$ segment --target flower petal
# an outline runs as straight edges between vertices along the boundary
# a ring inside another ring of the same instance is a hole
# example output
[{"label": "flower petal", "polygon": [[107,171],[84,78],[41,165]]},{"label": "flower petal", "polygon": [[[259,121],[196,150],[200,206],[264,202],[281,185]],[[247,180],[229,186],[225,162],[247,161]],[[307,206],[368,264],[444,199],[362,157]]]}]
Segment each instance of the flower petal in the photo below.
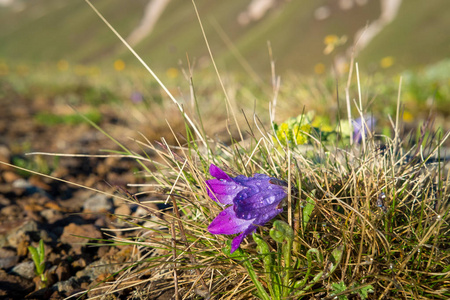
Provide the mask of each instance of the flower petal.
[{"label": "flower petal", "polygon": [[362,139],[362,130],[364,126],[364,129],[365,135],[369,135],[369,132],[372,132],[376,124],[376,119],[371,116],[367,116],[363,118],[361,118],[361,117],[354,120],[353,121],[353,129],[354,127],[353,138],[355,143],[360,143]]},{"label": "flower petal", "polygon": [[247,220],[256,218],[260,215],[266,213],[271,210],[276,210],[279,203],[286,197],[286,193],[282,187],[271,185],[266,188],[268,189],[250,195],[248,189],[242,191],[238,194],[234,200],[235,213],[238,218],[242,218]]},{"label": "flower petal", "polygon": [[275,215],[278,214],[278,210],[284,211],[283,210],[282,208],[278,208],[278,207],[277,203],[273,205],[265,206],[257,209],[251,210],[244,210],[238,211],[235,207],[235,211],[236,217],[241,219],[248,220],[252,220],[260,218],[264,216],[265,215],[271,214],[276,211]]},{"label": "flower petal", "polygon": [[275,208],[265,213],[260,215],[259,217],[254,220],[254,225],[257,225],[262,226],[269,221],[275,217],[284,210],[282,208],[278,209]]},{"label": "flower petal", "polygon": [[213,234],[233,234],[241,232],[245,230],[253,224],[253,220],[246,220],[237,218],[232,205],[222,211],[211,223],[208,227],[208,231]]},{"label": "flower petal", "polygon": [[253,225],[250,225],[248,228],[239,235],[232,240],[231,246],[230,253],[234,253],[233,252],[238,249],[241,243],[245,237],[255,231],[257,227]]},{"label": "flower petal", "polygon": [[230,176],[228,175],[222,170],[218,167],[213,164],[211,164],[209,169],[210,175],[218,179],[228,180],[232,180]]},{"label": "flower petal", "polygon": [[208,195],[209,195],[211,199],[224,205],[233,204],[233,200],[236,196],[241,190],[245,189],[245,187],[241,186],[233,181],[232,179],[228,180],[211,179],[206,181],[208,191]]}]

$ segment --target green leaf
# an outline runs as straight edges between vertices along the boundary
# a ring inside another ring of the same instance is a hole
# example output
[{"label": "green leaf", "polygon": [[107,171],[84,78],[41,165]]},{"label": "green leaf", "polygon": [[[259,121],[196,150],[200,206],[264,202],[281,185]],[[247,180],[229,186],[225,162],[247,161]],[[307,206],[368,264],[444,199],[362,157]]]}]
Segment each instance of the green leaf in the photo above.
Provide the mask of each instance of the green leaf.
[{"label": "green leaf", "polygon": [[372,285],[368,285],[363,287],[357,292],[358,294],[363,300],[368,298],[368,294],[370,293],[374,293],[374,290]]},{"label": "green leaf", "polygon": [[261,254],[263,262],[264,270],[265,275],[270,294],[272,299],[280,299],[282,287],[279,275],[274,271],[274,265],[273,256],[270,250],[268,245],[258,234],[254,233],[253,238],[257,245],[257,250],[259,254]]},{"label": "green leaf", "polygon": [[292,242],[294,238],[294,232],[292,228],[285,222],[280,220],[276,220],[273,224],[273,226],[270,231],[270,236],[277,242],[281,243],[285,240],[291,242]]},{"label": "green leaf", "polygon": [[[37,249],[31,246],[29,246],[28,249],[31,254],[33,262],[34,262],[36,269],[36,273],[38,273],[38,266],[40,265],[39,256]],[[39,273],[38,275],[40,275]]]},{"label": "green leaf", "polygon": [[302,214],[303,226],[305,227],[308,223],[315,206],[315,202],[312,198],[308,197],[306,201],[306,203],[303,209]]},{"label": "green leaf", "polygon": [[[344,282],[342,281],[338,283],[333,283],[331,286],[331,287],[333,291],[332,295],[335,295],[346,291],[347,289],[347,288]],[[340,300],[348,300],[348,297],[345,295],[340,295],[336,297]]]},{"label": "green leaf", "polygon": [[39,247],[38,250],[40,263],[42,266],[45,262],[45,252],[44,243],[42,239],[41,239],[39,243]]},{"label": "green leaf", "polygon": [[334,249],[332,253],[334,260],[332,267],[328,275],[329,276],[334,272],[340,263],[342,259],[343,253],[345,248],[344,245],[340,245]]}]

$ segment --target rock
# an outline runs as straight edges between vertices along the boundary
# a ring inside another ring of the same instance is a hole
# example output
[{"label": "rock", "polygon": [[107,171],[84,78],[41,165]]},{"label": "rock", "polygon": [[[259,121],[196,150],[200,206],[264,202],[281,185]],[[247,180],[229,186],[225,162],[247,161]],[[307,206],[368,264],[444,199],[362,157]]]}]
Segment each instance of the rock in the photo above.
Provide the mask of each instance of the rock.
[{"label": "rock", "polygon": [[15,247],[17,247],[21,242],[26,241],[31,241],[30,234],[35,233],[38,231],[38,226],[36,222],[32,220],[29,220],[24,223],[18,228],[11,229],[9,232],[10,232],[7,237],[7,240],[10,246]]},{"label": "rock", "polygon": [[83,208],[85,212],[107,212],[112,210],[113,206],[111,200],[108,196],[101,194],[95,194],[95,195],[85,201]]},{"label": "rock", "polygon": [[106,255],[94,262],[90,264],[85,268],[77,272],[76,275],[79,278],[89,278],[89,281],[94,281],[102,277],[104,279],[117,272],[126,266],[124,263],[129,260],[131,255],[133,251],[131,246],[127,246],[118,252],[112,248],[110,250],[111,255]]},{"label": "rock", "polygon": [[71,267],[72,265],[73,269],[81,269],[85,268],[88,264],[85,258],[82,257],[72,262]]},{"label": "rock", "polygon": [[28,181],[22,178],[20,178],[12,182],[12,187],[25,193],[25,195],[31,195],[37,193],[44,195],[46,195],[45,191],[33,185]]},{"label": "rock", "polygon": [[57,276],[59,281],[64,281],[70,278],[70,266],[64,261],[65,262],[61,262],[57,267],[55,271],[55,273]]},{"label": "rock", "polygon": [[131,214],[131,210],[129,204],[125,203],[124,203],[119,206],[119,207],[115,209],[114,213],[118,215],[122,215],[129,216]]},{"label": "rock", "polygon": [[43,177],[35,175],[34,175],[29,178],[29,183],[38,188],[47,191],[51,190],[51,188],[47,183],[43,182]]},{"label": "rock", "polygon": [[79,254],[81,253],[81,248],[85,246],[89,242],[90,238],[94,239],[98,239],[102,238],[102,234],[94,225],[90,224],[78,225],[74,223],[70,223],[69,225],[65,226],[62,234],[60,238],[62,243],[71,244],[75,252]]},{"label": "rock", "polygon": [[59,211],[53,210],[55,209],[45,209],[40,212],[40,215],[46,219],[49,224],[55,223],[55,222],[64,218],[63,214]]},{"label": "rock", "polygon": [[0,205],[2,206],[6,206],[11,205],[11,200],[4,196],[2,192],[0,190]]},{"label": "rock", "polygon": [[25,240],[21,240],[18,244],[16,248],[17,254],[20,257],[26,256],[28,252],[28,246],[30,245],[29,241]]},{"label": "rock", "polygon": [[27,261],[20,263],[14,267],[11,271],[14,274],[16,274],[27,279],[32,279],[36,276],[35,273],[35,266],[33,261]]},{"label": "rock", "polygon": [[31,188],[32,186],[27,180],[22,178],[18,178],[18,179],[11,183],[14,188],[20,189],[24,189]]},{"label": "rock", "polygon": [[14,204],[15,205],[11,205],[4,207],[0,210],[0,214],[5,215],[3,216],[8,216],[8,218],[15,218],[20,215],[23,211],[19,206]]},{"label": "rock", "polygon": [[[15,252],[14,255],[9,256],[0,258],[0,268],[3,269],[8,269],[16,265],[18,265],[17,264],[19,260],[19,256],[15,255]],[[4,249],[0,250],[3,251],[3,250]]]},{"label": "rock", "polygon": [[20,176],[15,173],[11,171],[5,171],[2,176],[4,181],[7,183],[11,183],[21,178]]},{"label": "rock", "polygon": [[52,289],[58,291],[58,292],[62,292],[69,293],[75,289],[78,289],[80,286],[78,282],[76,277],[72,276],[74,277],[70,277],[68,280],[62,281],[60,281],[56,283],[52,286]]}]

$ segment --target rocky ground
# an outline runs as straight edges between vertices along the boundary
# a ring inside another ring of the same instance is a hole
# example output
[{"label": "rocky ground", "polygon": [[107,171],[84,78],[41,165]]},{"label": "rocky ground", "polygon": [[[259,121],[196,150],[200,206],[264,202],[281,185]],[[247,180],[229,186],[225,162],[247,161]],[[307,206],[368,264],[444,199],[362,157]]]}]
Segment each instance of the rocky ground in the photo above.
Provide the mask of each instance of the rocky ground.
[{"label": "rocky ground", "polygon": [[[112,214],[130,215],[146,218],[147,211],[135,205],[126,204],[121,200],[81,187],[20,171],[0,163],[0,299],[61,299],[92,288],[102,281],[114,278],[114,273],[122,267],[121,263],[129,261],[133,251],[132,246],[93,246],[88,244],[107,237],[105,229],[124,228],[125,224]],[[56,161],[54,157],[36,156],[24,156],[25,152],[35,151],[71,153],[99,154],[99,149],[117,149],[117,146],[100,132],[86,124],[70,125],[41,125],[32,117],[40,111],[44,111],[56,103],[43,99],[26,100],[19,97],[11,98],[0,98],[2,105],[0,112],[0,161],[12,164],[30,166],[58,178],[111,193],[136,192],[131,188],[127,187],[127,183],[138,183],[144,180],[133,174],[137,165],[133,160],[110,158],[60,158]],[[28,246],[37,247],[41,238],[45,245],[45,274],[47,278],[46,285],[35,273],[35,269]],[[119,136],[126,134],[120,130],[118,118],[109,108],[101,109],[103,117],[101,126],[113,131],[112,135]],[[97,292],[91,291],[81,298],[94,296]],[[128,291],[124,291],[118,298],[125,298]]]}]

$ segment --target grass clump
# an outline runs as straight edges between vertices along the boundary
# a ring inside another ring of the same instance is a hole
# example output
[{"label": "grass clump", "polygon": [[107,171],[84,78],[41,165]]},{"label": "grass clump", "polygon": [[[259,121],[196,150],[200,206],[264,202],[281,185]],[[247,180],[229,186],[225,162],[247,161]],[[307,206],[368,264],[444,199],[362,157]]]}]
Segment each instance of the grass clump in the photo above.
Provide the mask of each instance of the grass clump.
[{"label": "grass clump", "polygon": [[[447,299],[450,295],[447,279],[450,270],[449,223],[449,179],[443,161],[431,160],[439,150],[442,139],[435,137],[428,140],[425,154],[420,148],[405,149],[399,139],[380,138],[384,143],[368,139],[365,153],[360,146],[330,149],[319,144],[309,146],[315,148],[306,156],[304,146],[289,148],[273,144],[273,137],[264,132],[254,133],[247,143],[233,141],[227,146],[208,139],[206,147],[197,143],[188,127],[185,141],[174,146],[141,142],[142,147],[158,154],[162,163],[154,161],[146,169],[158,188],[152,190],[153,202],[166,203],[172,206],[163,212],[149,211],[149,215],[161,215],[151,226],[142,224],[149,219],[136,220],[124,218],[139,233],[130,239],[116,238],[117,242],[134,244],[137,248],[137,260],[113,287],[139,284],[140,295],[155,296],[162,291],[173,290],[180,297],[198,298],[202,297],[244,299],[251,297],[263,299],[297,299],[315,296],[343,299],[356,295],[362,298],[377,297],[427,299]],[[230,236],[209,234],[207,227],[222,209],[209,197],[205,181],[210,178],[206,171],[211,163],[220,166],[230,174],[245,174],[262,173],[284,180],[290,187],[284,212],[270,223],[259,227],[253,238],[248,238],[235,253],[230,253]],[[144,200],[140,205],[146,207]]]},{"label": "grass clump", "polygon": [[[449,134],[443,136],[424,126],[420,129],[421,135],[413,135],[409,142],[407,136],[400,136],[401,122],[392,127],[393,138],[376,134],[367,128],[360,144],[351,142],[352,129],[343,131],[334,125],[335,139],[321,139],[320,125],[316,125],[318,136],[310,130],[300,132],[308,137],[303,144],[287,134],[278,136],[279,127],[267,132],[256,116],[248,125],[246,139],[239,141],[230,136],[229,143],[222,143],[208,137],[200,123],[186,116],[186,132],[182,136],[174,134],[175,145],[169,145],[165,141],[153,143],[144,138],[137,141],[144,154],[133,152],[122,146],[124,155],[137,159],[148,177],[149,183],[141,187],[151,195],[151,201],[145,201],[146,193],[129,196],[127,200],[148,209],[149,215],[141,218],[119,217],[130,226],[113,234],[114,243],[135,245],[135,257],[112,282],[99,287],[103,294],[131,288],[136,298],[152,298],[168,291],[174,293],[177,298],[296,299],[315,297],[346,299],[356,296],[365,299],[376,297],[427,299],[447,299],[450,295],[447,278],[450,271],[449,222],[449,173],[441,148]],[[248,237],[235,252],[231,253],[231,240],[230,236],[209,234],[208,226],[223,209],[209,196],[206,181],[212,177],[207,173],[211,164],[217,165],[233,177],[239,175],[266,174],[283,182],[287,195],[282,214],[257,229],[252,238]],[[164,210],[153,209],[148,202],[167,205]],[[286,128],[293,128],[304,121],[295,119]]]}]

